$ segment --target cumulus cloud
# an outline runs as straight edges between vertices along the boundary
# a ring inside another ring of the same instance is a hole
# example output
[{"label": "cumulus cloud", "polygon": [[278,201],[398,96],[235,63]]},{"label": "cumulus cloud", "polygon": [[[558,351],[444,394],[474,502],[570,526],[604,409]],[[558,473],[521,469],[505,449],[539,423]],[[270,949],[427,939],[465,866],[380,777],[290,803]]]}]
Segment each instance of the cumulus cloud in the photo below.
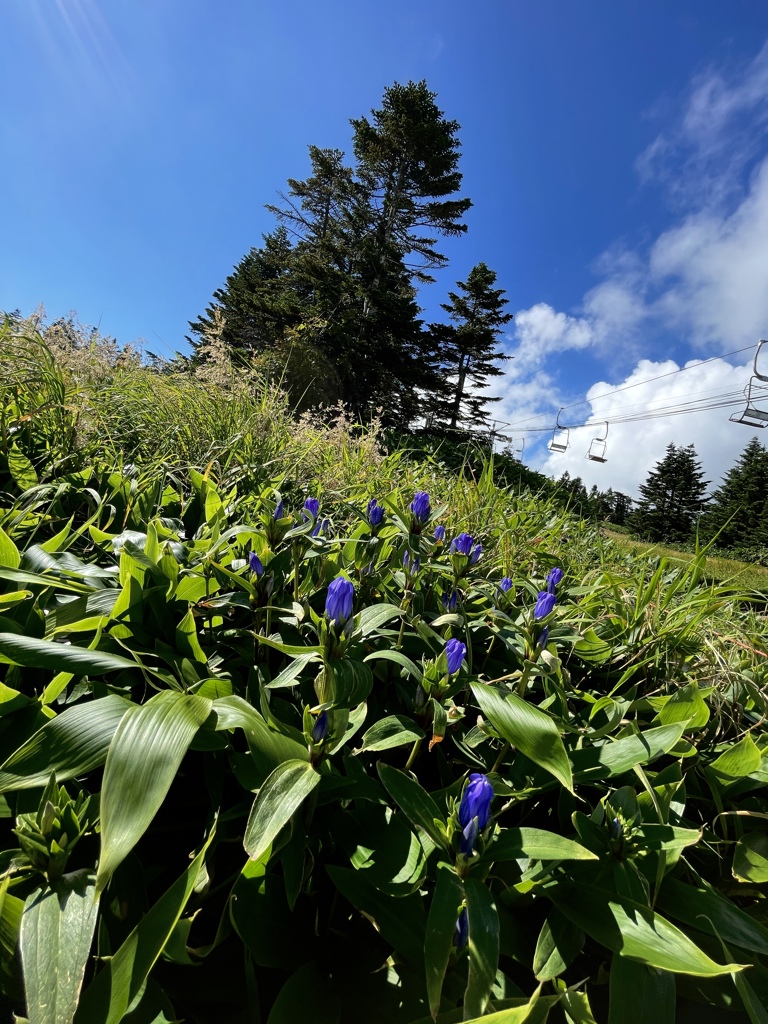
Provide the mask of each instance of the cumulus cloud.
[{"label": "cumulus cloud", "polygon": [[574,365],[551,356],[588,351],[623,379],[619,385],[594,384],[580,413],[595,426],[573,433],[573,447],[563,456],[551,456],[544,447],[545,435],[531,432],[525,451],[532,465],[558,477],[565,469],[604,489],[609,486],[633,494],[670,443],[694,443],[715,486],[749,440],[748,431],[727,422],[728,410],[701,411],[683,416],[664,416],[634,423],[612,422],[609,432],[609,463],[603,466],[584,459],[591,435],[596,436],[601,419],[623,418],[630,404],[647,413],[682,404],[693,392],[735,393],[745,386],[750,370],[718,359],[694,363],[685,372],[634,388],[636,383],[680,367],[658,361],[659,350],[669,352],[670,336],[678,340],[671,353],[704,357],[749,348],[768,333],[768,85],[768,43],[747,67],[729,77],[713,69],[695,79],[682,113],[643,153],[637,165],[643,179],[663,182],[670,197],[688,205],[676,214],[677,222],[640,250],[612,246],[596,263],[602,280],[584,296],[579,309],[566,313],[541,302],[516,314],[509,352],[516,357],[505,378],[504,398],[496,409],[520,429],[554,422],[557,407],[573,403],[572,381],[552,367]]}]

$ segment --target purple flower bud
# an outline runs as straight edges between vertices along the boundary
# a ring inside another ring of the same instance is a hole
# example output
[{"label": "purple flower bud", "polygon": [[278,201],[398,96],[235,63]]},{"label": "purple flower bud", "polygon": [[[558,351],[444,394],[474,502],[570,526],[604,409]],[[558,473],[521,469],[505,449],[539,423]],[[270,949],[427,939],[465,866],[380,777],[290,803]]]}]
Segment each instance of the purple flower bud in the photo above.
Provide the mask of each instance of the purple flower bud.
[{"label": "purple flower bud", "polygon": [[407,548],[403,557],[403,565],[407,572],[410,572],[411,575],[415,575],[419,572],[420,566],[420,560],[419,556],[412,556]]},{"label": "purple flower bud", "polygon": [[264,567],[261,561],[254,551],[249,553],[249,566],[253,574],[257,577],[261,577],[264,573]]},{"label": "purple flower bud", "polygon": [[482,553],[482,545],[478,542],[474,547],[471,553],[470,558],[470,565],[476,564],[480,557]]},{"label": "purple flower bud", "polygon": [[455,611],[458,603],[459,596],[458,591],[454,590],[447,594],[442,594],[442,604],[446,611],[451,612]]},{"label": "purple flower bud", "polygon": [[464,830],[476,817],[478,828],[481,832],[487,825],[490,813],[490,805],[493,798],[493,787],[484,774],[478,773],[472,773],[464,789],[459,808],[458,816],[460,825]]},{"label": "purple flower bud", "polygon": [[534,619],[537,620],[544,618],[551,613],[556,603],[556,595],[547,591],[540,591],[534,609]]},{"label": "purple flower bud", "polygon": [[443,544],[445,537],[445,527],[442,525],[438,525],[435,529],[434,533],[434,537],[435,541],[439,544]]},{"label": "purple flower bud", "polygon": [[455,930],[452,942],[453,946],[460,952],[466,947],[468,940],[468,920],[467,911],[464,906],[460,912],[456,922]]},{"label": "purple flower bud", "polygon": [[445,649],[448,675],[452,675],[458,672],[464,660],[466,653],[466,645],[457,639],[450,639],[447,643]]},{"label": "purple flower bud", "polygon": [[473,817],[463,829],[459,847],[459,852],[466,857],[470,857],[473,853],[479,830],[477,817]]},{"label": "purple flower bud", "polygon": [[[319,510],[319,498],[307,498],[304,503],[304,509],[310,513],[313,518],[317,518]],[[306,515],[302,518],[306,521],[308,517]]]},{"label": "purple flower bud", "polygon": [[415,495],[413,500],[410,505],[410,509],[417,521],[422,524],[427,522],[431,513],[430,497],[428,493],[423,491],[418,491]]},{"label": "purple flower bud", "polygon": [[384,515],[384,508],[378,504],[376,499],[372,498],[369,502],[367,511],[369,523],[373,527],[378,527],[382,522]]},{"label": "purple flower bud", "polygon": [[544,649],[547,644],[549,632],[549,626],[545,625],[542,630],[537,642],[537,647],[540,649]]},{"label": "purple flower bud", "polygon": [[338,626],[343,626],[351,617],[353,612],[354,588],[353,583],[340,575],[331,582],[328,588],[325,607],[326,617]]},{"label": "purple flower bud", "polygon": [[328,729],[328,715],[326,710],[323,710],[316,719],[313,726],[311,735],[313,743],[317,744],[321,742],[325,739]]},{"label": "purple flower bud", "polygon": [[506,593],[512,588],[513,582],[511,578],[506,576],[502,578],[500,585],[502,592]]},{"label": "purple flower bud", "polygon": [[453,539],[450,546],[450,552],[465,556],[469,556],[471,552],[473,543],[473,539],[470,534],[463,532]]},{"label": "purple flower bud", "polygon": [[273,514],[273,519],[276,520],[282,519],[284,516],[284,503],[281,497],[277,504]]},{"label": "purple flower bud", "polygon": [[564,574],[562,568],[556,567],[551,570],[547,577],[547,590],[550,594],[554,594],[556,585],[562,580]]}]

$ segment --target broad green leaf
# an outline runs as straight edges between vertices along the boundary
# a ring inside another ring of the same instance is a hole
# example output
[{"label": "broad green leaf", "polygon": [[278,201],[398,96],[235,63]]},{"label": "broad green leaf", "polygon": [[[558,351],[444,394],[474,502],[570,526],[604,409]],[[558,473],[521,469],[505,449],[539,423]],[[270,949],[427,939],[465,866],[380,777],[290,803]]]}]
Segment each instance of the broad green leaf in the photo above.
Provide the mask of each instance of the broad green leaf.
[{"label": "broad green leaf", "polygon": [[333,698],[333,708],[351,708],[356,707],[370,695],[373,684],[373,677],[370,668],[362,662],[345,658],[331,663],[334,683]]},{"label": "broad green leaf", "polygon": [[149,910],[115,953],[107,962],[83,994],[75,1018],[75,1024],[119,1024],[132,1001],[137,995],[171,935],[197,882],[205,853],[213,837],[211,833],[200,851],[183,874]]},{"label": "broad green leaf", "polygon": [[705,977],[721,975],[740,970],[749,965],[730,964],[722,965],[712,960],[681,931],[657,913],[633,901],[586,884],[560,883],[547,889],[547,894],[562,913],[603,946],[624,956],[650,966],[673,972]]},{"label": "broad green leaf", "polygon": [[278,994],[265,1024],[298,1024],[304,1022],[315,1024],[337,1024],[340,1020],[344,993],[327,975],[322,973],[314,961],[310,961],[297,969],[287,980]]},{"label": "broad green leaf", "polygon": [[467,910],[469,966],[468,981],[464,996],[464,1017],[481,1016],[485,1011],[495,979],[499,960],[499,919],[490,889],[476,878],[470,876],[464,883]]},{"label": "broad green leaf", "polygon": [[20,590],[18,591],[8,592],[0,595],[0,610],[5,611],[9,609],[14,605],[29,599],[33,596],[32,591],[26,590]]},{"label": "broad green leaf", "polygon": [[[737,972],[732,975],[733,980],[748,1016],[752,1024],[768,1024],[768,1010],[748,981],[747,976],[748,972]],[[715,928],[714,930],[720,942],[726,959],[731,958],[730,950]]]},{"label": "broad green leaf", "polygon": [[375,651],[368,655],[364,660],[367,664],[373,661],[390,661],[399,665],[407,671],[410,676],[421,682],[423,674],[420,668],[409,658],[401,652],[397,651],[384,649],[385,650]]},{"label": "broad green leaf", "polygon": [[186,614],[176,627],[175,633],[177,650],[183,654],[203,664],[207,662],[207,658],[200,645],[198,636],[196,619],[190,608]]},{"label": "broad green leaf", "polygon": [[438,864],[436,882],[427,920],[425,943],[425,963],[427,992],[431,1017],[436,1018],[440,1004],[444,978],[453,948],[457,921],[464,898],[463,884],[456,874],[452,866],[444,862]]},{"label": "broad green leaf", "polygon": [[381,762],[378,766],[378,772],[384,786],[398,805],[415,825],[419,827],[439,846],[447,848],[446,838],[435,825],[435,820],[441,821],[445,818],[428,792],[408,775]]},{"label": "broad green leaf", "polygon": [[674,973],[647,966],[614,953],[611,961],[610,976],[610,1000],[608,1024],[674,1024],[676,992]]},{"label": "broad green leaf", "polygon": [[[560,999],[560,995],[540,998],[541,985],[539,986],[528,1000],[508,1000],[516,1004],[480,1017],[475,1017],[464,1024],[535,1024],[545,1024],[549,1011]],[[543,1012],[539,1014],[542,1004],[544,1004]]]},{"label": "broad green leaf", "polygon": [[584,932],[565,917],[557,908],[553,907],[545,920],[537,940],[533,963],[534,974],[538,981],[551,981],[565,971],[583,947],[585,939]]},{"label": "broad green leaf", "polygon": [[740,948],[766,956],[768,952],[768,929],[713,889],[693,887],[673,878],[667,878],[659,891],[658,904],[665,913],[710,935],[718,934],[723,939]]},{"label": "broad green leaf", "polygon": [[749,733],[742,740],[727,749],[709,766],[708,771],[724,786],[730,785],[742,778],[758,770],[761,762],[761,753]]},{"label": "broad green leaf", "polygon": [[426,857],[421,843],[404,814],[389,812],[385,805],[376,805],[358,809],[355,815],[357,846],[350,855],[350,862],[357,870],[363,872],[366,880],[382,893],[393,896],[405,896],[422,887],[427,871]]},{"label": "broad green leaf", "polygon": [[417,740],[424,738],[424,732],[409,718],[399,715],[394,715],[381,719],[364,734],[361,747],[354,752],[358,754],[368,751],[378,751],[411,744]]},{"label": "broad green leaf", "polygon": [[286,687],[292,687],[297,685],[298,677],[306,666],[318,661],[319,657],[314,654],[295,658],[287,667],[265,686],[266,689],[276,689]]},{"label": "broad green leaf", "polygon": [[127,701],[113,693],[101,698],[68,708],[45,724],[15,751],[0,767],[0,792],[44,786],[54,771],[59,783],[83,774],[104,763],[111,741],[124,716],[133,706]]},{"label": "broad green leaf", "polygon": [[472,692],[481,710],[502,737],[537,764],[551,773],[568,789],[573,791],[573,784],[570,761],[554,720],[547,714],[515,694],[502,695],[491,686],[479,683],[471,683]]},{"label": "broad green leaf", "polygon": [[571,757],[576,778],[588,780],[620,775],[632,769],[635,765],[649,763],[673,749],[682,736],[686,725],[680,723],[648,729],[639,734],[633,734],[582,749],[573,751]]},{"label": "broad green leaf", "polygon": [[80,872],[63,876],[53,889],[47,886],[33,891],[26,899],[19,940],[27,1003],[27,1014],[30,1024],[69,1024],[74,1018],[98,914],[98,900],[94,898],[95,887],[85,874]]},{"label": "broad green leaf", "polygon": [[703,699],[699,686],[695,681],[680,688],[667,700],[659,711],[657,716],[662,725],[674,724],[680,722],[685,723],[686,730],[704,727],[709,719],[710,715],[709,707]]},{"label": "broad green leaf", "polygon": [[100,801],[101,829],[101,848],[96,890],[102,891],[115,869],[143,835],[164,800],[183,758],[195,735],[210,713],[214,702],[205,698],[173,691],[162,691],[126,715],[118,728],[108,752]]},{"label": "broad green leaf", "polygon": [[599,637],[591,626],[582,637],[574,646],[574,653],[585,662],[600,665],[610,659],[612,652],[611,645]]},{"label": "broad green leaf", "polygon": [[760,883],[768,881],[768,835],[760,832],[751,832],[740,837],[735,847],[732,870],[734,876],[741,881]]},{"label": "broad green leaf", "polygon": [[26,491],[38,485],[38,476],[31,462],[15,443],[12,443],[7,453],[8,470],[21,491]]},{"label": "broad green leaf", "polygon": [[292,760],[283,763],[276,768],[261,787],[253,804],[246,828],[243,845],[251,860],[258,860],[303,802],[320,782],[320,776],[310,764],[304,761]]},{"label": "broad green leaf", "polygon": [[[0,565],[13,569],[17,569],[21,560],[21,555],[16,545],[0,526]],[[0,600],[5,600],[5,598],[0,598]]]},{"label": "broad green leaf", "polygon": [[4,995],[22,1001],[21,980],[18,965],[18,944],[22,917],[24,909],[24,901],[8,892],[11,875],[6,875],[0,883],[0,983]]},{"label": "broad green leaf", "polygon": [[220,698],[215,701],[213,707],[216,714],[216,730],[242,728],[246,736],[259,777],[254,781],[253,789],[258,788],[275,767],[287,760],[301,760],[308,761],[309,755],[306,746],[270,728],[259,711],[240,696],[235,695],[228,697]]},{"label": "broad green leaf", "polygon": [[26,636],[9,633],[0,633],[0,662],[28,667],[49,669],[55,672],[67,671],[74,675],[97,674],[129,668],[138,669],[138,663],[122,656],[100,651],[93,651],[68,644],[50,642]]},{"label": "broad green leaf", "polygon": [[505,829],[499,832],[494,840],[484,853],[482,858],[492,861],[516,860],[525,857],[538,860],[594,860],[599,859],[595,854],[577,842],[547,831],[528,827]]},{"label": "broad green leaf", "polygon": [[687,847],[696,844],[701,838],[702,834],[699,830],[683,828],[674,826],[650,823],[641,825],[640,830],[642,837],[642,845],[649,850],[658,850],[678,852]]},{"label": "broad green leaf", "polygon": [[328,865],[326,870],[339,891],[348,901],[369,919],[387,942],[407,959],[415,967],[423,971],[426,918],[421,897],[416,893],[403,897],[392,897],[381,893],[366,881],[362,872]]},{"label": "broad green leaf", "polygon": [[396,605],[388,604],[375,604],[363,608],[357,619],[356,628],[365,636],[393,619],[402,617],[402,609]]}]

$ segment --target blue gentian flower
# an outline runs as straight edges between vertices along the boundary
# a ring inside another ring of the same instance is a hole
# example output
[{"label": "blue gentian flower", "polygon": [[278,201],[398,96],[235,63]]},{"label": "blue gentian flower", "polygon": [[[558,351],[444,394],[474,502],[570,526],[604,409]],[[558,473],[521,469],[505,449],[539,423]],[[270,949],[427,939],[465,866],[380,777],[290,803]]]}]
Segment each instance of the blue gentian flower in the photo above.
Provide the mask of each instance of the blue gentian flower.
[{"label": "blue gentian flower", "polygon": [[427,522],[431,513],[430,497],[428,493],[424,491],[418,491],[415,495],[413,500],[410,505],[410,509],[416,519],[422,524]]},{"label": "blue gentian flower", "polygon": [[277,504],[273,514],[273,519],[278,520],[284,518],[284,505],[283,500],[281,497]]},{"label": "blue gentian flower", "polygon": [[325,739],[328,729],[328,715],[326,710],[323,710],[315,720],[312,731],[312,739],[313,743],[318,744]]},{"label": "blue gentian flower", "polygon": [[479,831],[477,818],[472,818],[462,831],[462,837],[459,844],[459,852],[466,857],[471,857],[473,853]]},{"label": "blue gentian flower", "polygon": [[340,575],[331,582],[328,588],[325,607],[326,617],[338,626],[342,626],[352,617],[354,596],[354,585],[344,577]]},{"label": "blue gentian flower", "polygon": [[480,557],[482,553],[482,546],[480,543],[476,543],[471,553],[470,558],[470,565],[476,564]]},{"label": "blue gentian flower", "polygon": [[407,572],[411,572],[411,575],[415,575],[419,572],[420,566],[420,560],[419,556],[412,556],[407,548],[403,557],[403,565]]},{"label": "blue gentian flower", "polygon": [[472,546],[474,542],[473,538],[469,533],[461,532],[451,543],[450,548],[450,552],[466,556],[470,555],[472,550]]},{"label": "blue gentian flower", "polygon": [[442,594],[442,604],[446,611],[452,612],[456,609],[459,597],[458,591],[454,590],[447,594]]},{"label": "blue gentian flower", "polygon": [[254,551],[249,553],[249,566],[253,574],[257,577],[261,577],[264,573],[264,567],[261,561]]},{"label": "blue gentian flower", "polygon": [[449,675],[453,675],[459,671],[466,655],[466,645],[457,639],[450,639],[447,643],[445,649],[447,664],[447,671]]},{"label": "blue gentian flower", "polygon": [[434,538],[437,544],[443,544],[445,537],[445,527],[442,525],[438,525],[435,529],[434,534]]},{"label": "blue gentian flower", "polygon": [[556,603],[556,595],[547,591],[540,591],[534,609],[534,619],[537,620],[544,618],[551,613]]},{"label": "blue gentian flower", "polygon": [[564,574],[562,568],[556,567],[551,570],[547,577],[547,590],[550,594],[554,594],[556,585],[562,580]]},{"label": "blue gentian flower", "polygon": [[369,522],[372,527],[378,527],[382,522],[384,515],[384,508],[378,504],[376,499],[372,498],[368,504],[367,512]]},{"label": "blue gentian flower", "polygon": [[513,582],[511,578],[506,576],[501,579],[500,588],[502,592],[506,593],[512,588]]},{"label": "blue gentian flower", "polygon": [[468,917],[466,908],[462,907],[456,922],[455,930],[452,942],[453,946],[460,952],[466,947],[468,940]]},{"label": "blue gentian flower", "polygon": [[477,819],[478,830],[482,831],[487,825],[490,814],[490,806],[494,795],[492,786],[485,775],[480,773],[471,773],[463,792],[458,813],[459,823],[464,830],[474,819]]},{"label": "blue gentian flower", "polygon": [[[304,503],[304,509],[310,513],[312,517],[316,519],[319,511],[319,498],[307,498]],[[308,517],[304,516],[304,520],[306,521]]]},{"label": "blue gentian flower", "polygon": [[542,630],[537,642],[537,647],[541,649],[545,648],[547,644],[549,632],[549,626],[545,625]]}]

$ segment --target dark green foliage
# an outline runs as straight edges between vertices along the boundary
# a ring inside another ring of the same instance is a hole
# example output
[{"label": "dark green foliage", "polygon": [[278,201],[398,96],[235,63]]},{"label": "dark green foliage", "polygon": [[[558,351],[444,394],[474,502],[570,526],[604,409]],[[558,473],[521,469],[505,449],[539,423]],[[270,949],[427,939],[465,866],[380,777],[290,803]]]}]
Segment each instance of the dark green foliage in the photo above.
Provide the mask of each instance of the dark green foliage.
[{"label": "dark green foliage", "polygon": [[453,323],[447,324],[432,324],[430,328],[448,384],[446,398],[436,401],[431,411],[437,423],[445,423],[452,429],[460,428],[481,429],[488,423],[487,404],[501,399],[480,393],[487,385],[488,378],[502,375],[503,371],[495,363],[511,358],[497,347],[502,328],[512,319],[512,314],[503,311],[509,300],[503,298],[504,290],[494,287],[497,275],[481,262],[471,270],[466,282],[458,282],[459,293],[449,292],[450,302],[441,304]]},{"label": "dark green foliage", "polygon": [[707,540],[717,536],[715,543],[719,548],[730,549],[760,548],[768,546],[768,450],[753,436],[734,466],[726,474],[721,485],[712,496],[710,505],[701,521],[701,533]]},{"label": "dark green foliage", "polygon": [[641,538],[653,541],[681,542],[690,538],[706,503],[705,495],[708,482],[703,479],[703,473],[693,445],[679,447],[671,443],[667,448],[664,458],[660,460],[640,488],[641,498],[629,522],[632,528]]}]

